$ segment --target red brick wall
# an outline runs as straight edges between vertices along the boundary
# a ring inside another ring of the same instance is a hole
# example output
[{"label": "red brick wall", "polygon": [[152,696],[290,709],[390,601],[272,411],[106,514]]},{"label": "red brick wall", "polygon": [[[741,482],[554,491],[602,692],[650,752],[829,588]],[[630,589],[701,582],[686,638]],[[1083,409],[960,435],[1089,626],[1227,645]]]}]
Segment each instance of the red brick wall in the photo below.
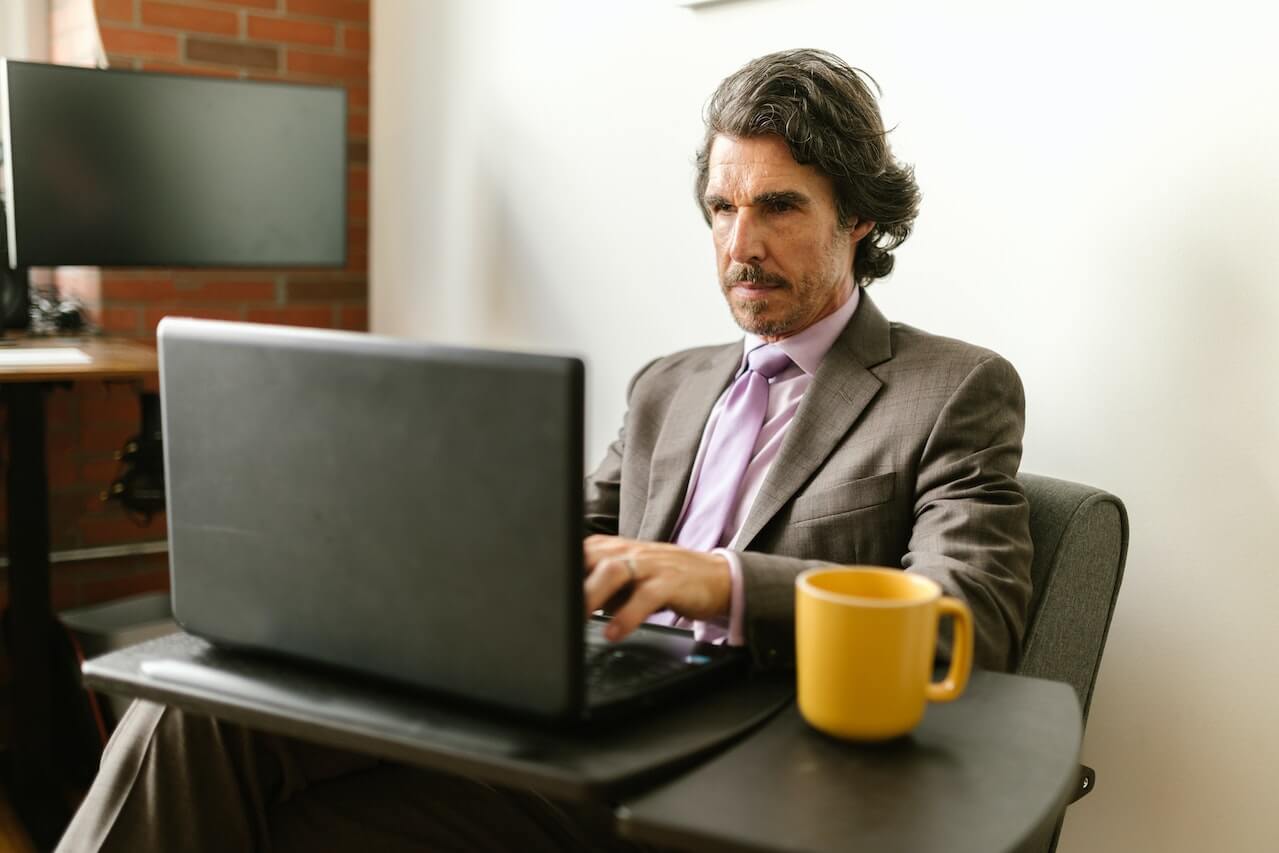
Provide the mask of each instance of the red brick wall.
[{"label": "red brick wall", "polygon": [[[63,293],[79,294],[107,334],[153,342],[155,325],[167,314],[362,330],[367,327],[367,260],[369,57],[369,5],[367,0],[196,0],[178,3],[155,0],[51,0],[51,58],[64,64],[95,65],[98,30],[111,68],[342,85],[348,91],[348,264],[345,270],[127,270],[59,269],[53,276]],[[47,405],[52,547],[54,551],[164,539],[166,534],[163,515],[139,527],[116,503],[101,503],[99,495],[118,473],[113,455],[138,428],[139,409],[135,386],[88,383],[50,393]],[[55,564],[52,575],[55,607],[60,609],[167,586],[167,558],[162,554]],[[7,587],[0,579],[0,606],[7,604]],[[51,273],[37,270],[36,281],[49,280]],[[8,538],[0,531],[0,552]]]}]

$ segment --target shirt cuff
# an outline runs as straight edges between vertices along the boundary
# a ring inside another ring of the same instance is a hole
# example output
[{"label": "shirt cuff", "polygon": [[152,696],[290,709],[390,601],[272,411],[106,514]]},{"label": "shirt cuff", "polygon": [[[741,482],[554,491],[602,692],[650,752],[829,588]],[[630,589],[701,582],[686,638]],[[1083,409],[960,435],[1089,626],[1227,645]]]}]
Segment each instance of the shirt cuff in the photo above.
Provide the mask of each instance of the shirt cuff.
[{"label": "shirt cuff", "polygon": [[711,553],[724,557],[728,561],[730,568],[731,592],[727,629],[727,645],[740,647],[746,645],[744,626],[744,613],[745,609],[743,571],[738,552],[724,548],[716,548]]}]

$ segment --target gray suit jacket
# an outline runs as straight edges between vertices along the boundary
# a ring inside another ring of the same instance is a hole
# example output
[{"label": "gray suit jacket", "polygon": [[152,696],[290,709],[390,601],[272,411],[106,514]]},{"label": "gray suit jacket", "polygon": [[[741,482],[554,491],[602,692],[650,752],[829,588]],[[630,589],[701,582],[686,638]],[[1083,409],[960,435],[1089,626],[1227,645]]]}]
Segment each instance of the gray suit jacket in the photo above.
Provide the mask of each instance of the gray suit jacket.
[{"label": "gray suit jacket", "polygon": [[[794,665],[794,577],[803,569],[824,563],[899,566],[937,580],[947,594],[966,600],[975,615],[975,665],[993,669],[1012,669],[1019,653],[1030,589],[1031,548],[1027,502],[1016,479],[1024,424],[1024,396],[1015,368],[994,352],[887,321],[864,291],[856,313],[824,359],[793,420],[738,539],[744,575],[746,640],[759,667]],[[586,485],[586,524],[590,531],[668,542],[680,511],[703,428],[717,398],[732,380],[743,352],[740,343],[684,351],[651,362],[632,381],[623,429]]]}]

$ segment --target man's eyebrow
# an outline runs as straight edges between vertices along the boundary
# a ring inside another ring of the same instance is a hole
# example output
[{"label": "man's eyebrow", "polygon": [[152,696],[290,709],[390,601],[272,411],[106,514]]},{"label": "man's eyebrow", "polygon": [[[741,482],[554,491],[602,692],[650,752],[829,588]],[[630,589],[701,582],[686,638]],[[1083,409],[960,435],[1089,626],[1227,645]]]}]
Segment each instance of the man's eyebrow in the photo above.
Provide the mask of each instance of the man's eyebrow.
[{"label": "man's eyebrow", "polygon": [[775,205],[779,203],[786,203],[798,207],[808,204],[810,198],[799,191],[789,190],[766,192],[753,197],[753,203],[760,205]]},{"label": "man's eyebrow", "polygon": [[[784,203],[799,207],[807,205],[810,201],[809,197],[801,192],[793,190],[782,190],[762,193],[753,197],[751,204],[769,206]],[[716,193],[708,193],[703,198],[703,204],[707,207],[713,207],[717,205],[733,206],[731,201]]]}]

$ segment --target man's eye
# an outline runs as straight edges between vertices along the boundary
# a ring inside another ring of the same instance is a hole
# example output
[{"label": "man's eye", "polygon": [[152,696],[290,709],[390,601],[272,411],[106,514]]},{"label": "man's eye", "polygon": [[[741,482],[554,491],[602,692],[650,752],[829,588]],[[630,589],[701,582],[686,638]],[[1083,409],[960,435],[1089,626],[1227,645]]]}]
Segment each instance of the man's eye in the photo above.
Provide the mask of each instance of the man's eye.
[{"label": "man's eye", "polygon": [[794,206],[791,202],[782,200],[770,202],[769,207],[770,211],[776,213],[783,213],[794,209]]},{"label": "man's eye", "polygon": [[723,202],[713,202],[710,207],[712,213],[722,213],[731,211],[732,206]]}]

